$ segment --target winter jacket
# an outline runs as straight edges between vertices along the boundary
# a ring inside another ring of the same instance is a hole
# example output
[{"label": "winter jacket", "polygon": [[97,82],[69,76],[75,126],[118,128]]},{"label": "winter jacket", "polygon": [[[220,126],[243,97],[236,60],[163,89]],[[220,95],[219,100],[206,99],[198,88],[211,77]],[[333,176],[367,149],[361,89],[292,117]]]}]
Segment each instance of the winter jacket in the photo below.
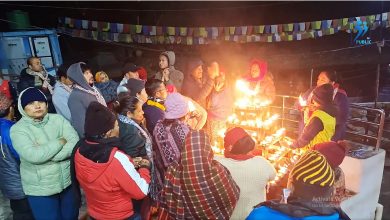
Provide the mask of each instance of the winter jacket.
[{"label": "winter jacket", "polygon": [[190,73],[188,73],[183,83],[183,87],[182,94],[185,96],[189,97],[199,104],[202,108],[207,109],[207,98],[210,94],[214,86],[214,80],[213,80],[207,76],[203,78],[203,82],[201,83],[194,78]]},{"label": "winter jacket", "polygon": [[[11,139],[14,147],[20,157],[20,170],[23,188],[26,195],[37,196],[50,196],[61,192],[71,184],[69,167],[70,163],[69,159],[72,151],[79,138],[75,130],[65,118],[57,114],[46,114],[41,121],[35,121],[26,114],[21,106],[20,97],[18,101],[19,110],[22,116],[21,120],[16,123],[11,129]],[[63,138],[67,141],[65,145],[62,145],[58,138]]]},{"label": "winter jacket", "polygon": [[53,94],[52,98],[54,106],[56,110],[56,112],[64,117],[69,121],[71,121],[71,114],[68,105],[68,101],[70,94],[70,92],[65,89],[64,86],[67,86],[58,81],[55,85]]},{"label": "winter jacket", "polygon": [[245,220],[268,220],[272,219],[283,220],[351,220],[340,208],[335,207],[330,204],[318,202],[304,202],[297,200],[293,199],[289,199],[286,205],[277,201],[270,200],[259,204],[250,214]]},{"label": "winter jacket", "polygon": [[77,179],[84,191],[86,196],[88,214],[92,217],[96,219],[114,220],[121,219],[126,219],[134,214],[132,199],[143,199],[148,193],[150,178],[150,174],[149,170],[145,168],[141,168],[137,171],[134,166],[131,158],[127,155],[120,151],[110,143],[95,143],[82,140],[76,146],[80,148],[76,152],[74,160]]},{"label": "winter jacket", "polygon": [[116,91],[119,84],[116,82],[112,80],[108,80],[110,81],[100,83],[96,83],[95,85],[100,91],[104,98],[107,104],[115,100],[117,96],[117,92]]},{"label": "winter jacket", "polygon": [[146,158],[147,156],[146,149],[145,147],[146,141],[145,139],[140,132],[139,129],[132,125],[123,122],[119,120],[118,119],[119,129],[119,135],[122,145],[118,147],[121,150],[131,157],[142,157]]},{"label": "winter jacket", "polygon": [[165,108],[163,104],[164,103],[157,102],[151,99],[149,99],[143,106],[144,115],[146,122],[146,126],[149,133],[150,134],[152,135],[153,133],[154,128],[157,122],[157,121],[161,120],[165,118]]},{"label": "winter jacket", "polygon": [[[50,113],[56,113],[55,110],[52,100],[52,94],[50,94],[49,90],[45,89],[41,89],[43,88],[40,86],[39,87],[35,86],[35,76],[31,75],[27,73],[27,68],[26,68],[21,71],[19,81],[17,85],[18,92],[21,93],[21,92],[29,87],[33,87],[37,88],[43,92],[47,98],[49,106],[48,111]],[[55,77],[48,74],[49,82],[50,80],[50,85],[54,87],[56,81]]]},{"label": "winter jacket", "polygon": [[[333,101],[335,105],[336,105],[338,109],[336,117],[336,125],[335,132],[331,140],[334,141],[343,140],[345,136],[346,128],[347,121],[349,117],[349,110],[350,112],[349,102],[347,94],[343,89],[339,88],[339,84],[335,84],[334,86]],[[312,87],[303,94],[302,97],[303,99],[307,100],[308,104],[310,102],[312,97],[312,93],[315,87]],[[301,131],[303,128],[303,119],[300,123]]]},{"label": "winter jacket", "polygon": [[[163,55],[167,57],[168,58],[169,72],[170,72],[168,81],[164,81],[165,84],[168,85],[173,84],[176,88],[178,92],[181,92],[182,90],[182,86],[184,78],[184,74],[180,71],[175,69],[174,64],[175,66],[175,53],[172,51],[166,51],[162,53],[159,55]],[[162,71],[160,71],[155,74],[155,79],[163,80],[162,79],[163,76]]]},{"label": "winter jacket", "polygon": [[[84,91],[74,88],[70,94],[68,102],[68,106],[70,110],[71,114],[71,123],[77,132],[80,138],[84,136],[84,127],[86,110],[90,103],[94,101],[98,101],[95,96]],[[72,82],[78,85],[87,90],[93,91],[93,88],[88,84],[83,75],[83,73],[80,67],[80,63],[77,63],[70,66],[67,71],[67,75]]]},{"label": "winter jacket", "polygon": [[0,144],[2,154],[0,160],[0,189],[4,196],[10,199],[14,200],[21,199],[25,198],[25,195],[23,191],[19,169],[19,156],[13,147],[10,136],[10,129],[14,122],[6,119],[0,118],[0,124],[1,146]]}]

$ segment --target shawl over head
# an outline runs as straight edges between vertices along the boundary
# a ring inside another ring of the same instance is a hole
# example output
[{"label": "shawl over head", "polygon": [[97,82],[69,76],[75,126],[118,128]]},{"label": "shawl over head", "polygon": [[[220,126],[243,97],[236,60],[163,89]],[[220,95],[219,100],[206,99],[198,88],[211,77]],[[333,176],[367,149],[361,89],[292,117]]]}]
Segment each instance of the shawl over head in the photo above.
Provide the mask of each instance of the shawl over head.
[{"label": "shawl over head", "polygon": [[208,137],[204,131],[190,131],[185,141],[185,146],[181,153],[181,160],[176,164],[171,165],[166,172],[164,186],[162,193],[161,210],[159,214],[159,219],[229,219],[234,209],[238,199],[240,190],[227,169],[218,162],[213,159],[213,153],[210,146],[210,142]]}]

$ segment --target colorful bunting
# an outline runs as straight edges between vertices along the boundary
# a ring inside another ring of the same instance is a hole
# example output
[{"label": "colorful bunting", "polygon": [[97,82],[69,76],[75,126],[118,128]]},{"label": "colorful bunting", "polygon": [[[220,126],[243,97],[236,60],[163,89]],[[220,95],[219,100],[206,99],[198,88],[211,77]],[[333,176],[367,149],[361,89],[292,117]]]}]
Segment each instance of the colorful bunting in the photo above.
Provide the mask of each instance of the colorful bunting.
[{"label": "colorful bunting", "polygon": [[304,22],[266,25],[244,26],[212,27],[176,27],[137,25],[106,22],[102,21],[90,21],[83,19],[76,19],[68,17],[64,17],[58,18],[58,31],[75,36],[97,40],[132,43],[130,42],[154,44],[172,44],[195,45],[200,45],[224,41],[231,41],[240,43],[259,42],[270,42],[289,41],[316,38],[326,35],[332,35],[341,30],[348,33],[357,32],[356,28],[356,21],[364,22],[372,30],[381,27],[390,27],[390,12],[385,12],[379,14],[328,20]]}]

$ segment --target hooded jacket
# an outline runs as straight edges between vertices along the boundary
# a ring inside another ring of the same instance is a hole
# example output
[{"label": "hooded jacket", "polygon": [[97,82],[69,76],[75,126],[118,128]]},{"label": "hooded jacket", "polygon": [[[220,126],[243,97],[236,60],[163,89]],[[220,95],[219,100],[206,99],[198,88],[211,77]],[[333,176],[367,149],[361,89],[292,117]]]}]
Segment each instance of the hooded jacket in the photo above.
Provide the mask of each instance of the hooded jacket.
[{"label": "hooded jacket", "polygon": [[[26,195],[35,196],[50,196],[61,192],[71,184],[70,173],[70,156],[73,149],[79,138],[75,130],[63,116],[56,114],[47,113],[41,121],[36,121],[25,113],[21,105],[21,98],[23,91],[18,98],[18,107],[22,117],[15,125],[11,127],[11,139],[14,147],[20,157],[20,171],[23,189]],[[63,138],[67,141],[64,146],[58,138]]]},{"label": "hooded jacket", "polygon": [[[166,85],[173,84],[176,88],[178,92],[181,92],[181,90],[184,78],[184,74],[180,71],[175,69],[174,65],[175,63],[175,53],[172,51],[165,51],[160,54],[160,56],[163,55],[167,57],[168,59],[168,66],[170,74],[169,75],[169,80],[164,82]],[[162,70],[160,70],[160,71],[156,73],[155,78],[156,79],[162,80],[162,75],[163,77]]]},{"label": "hooded jacket", "polygon": [[0,191],[4,194],[6,198],[15,200],[18,199],[22,199],[26,197],[23,191],[19,169],[19,157],[13,147],[10,136],[10,129],[14,122],[6,119],[0,119],[1,153],[0,164]]},{"label": "hooded jacket", "polygon": [[150,176],[149,170],[145,168],[141,168],[137,171],[134,166],[131,158],[116,148],[114,143],[107,139],[102,142],[95,143],[84,140],[80,140],[77,146],[78,148],[74,157],[75,165],[76,177],[86,195],[87,207],[89,215],[96,219],[114,220],[119,219],[126,219],[134,214],[133,208],[132,199],[142,199],[147,195],[149,190]]},{"label": "hooded jacket", "polygon": [[[80,138],[84,136],[84,127],[86,110],[90,103],[94,101],[98,101],[96,97],[93,95],[78,89],[74,88],[70,94],[68,101],[68,105],[71,115],[71,123],[77,132]],[[88,83],[85,79],[82,71],[80,66],[81,62],[70,65],[67,71],[68,78],[74,83],[87,90],[94,91],[92,87]]]}]

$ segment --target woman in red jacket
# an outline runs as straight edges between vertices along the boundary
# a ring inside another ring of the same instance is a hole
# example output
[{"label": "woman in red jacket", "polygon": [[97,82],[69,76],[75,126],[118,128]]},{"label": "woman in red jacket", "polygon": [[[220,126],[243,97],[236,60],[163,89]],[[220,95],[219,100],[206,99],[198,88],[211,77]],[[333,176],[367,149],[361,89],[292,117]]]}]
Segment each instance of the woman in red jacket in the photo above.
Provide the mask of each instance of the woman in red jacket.
[{"label": "woman in red jacket", "polygon": [[116,148],[121,144],[118,137],[119,131],[118,123],[114,114],[107,108],[97,102],[92,102],[87,109],[86,113],[85,128],[86,137],[76,144],[76,150],[74,158],[76,177],[81,187],[85,191],[88,212],[92,219],[116,220],[123,219],[130,220],[141,219],[139,214],[133,210],[132,199],[142,199],[148,194],[150,179],[150,165],[149,161],[144,159],[138,162],[134,162],[131,157]]}]

